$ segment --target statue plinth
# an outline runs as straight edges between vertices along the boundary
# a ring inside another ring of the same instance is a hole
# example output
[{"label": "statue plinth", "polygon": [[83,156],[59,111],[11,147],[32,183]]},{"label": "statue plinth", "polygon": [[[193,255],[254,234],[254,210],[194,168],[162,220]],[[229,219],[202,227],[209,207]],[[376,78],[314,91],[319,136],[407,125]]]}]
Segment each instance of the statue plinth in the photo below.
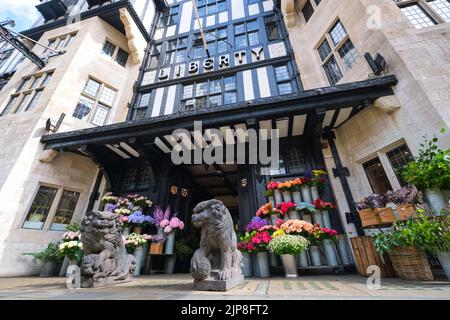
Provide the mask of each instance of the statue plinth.
[{"label": "statue plinth", "polygon": [[225,292],[232,289],[237,286],[244,282],[244,275],[240,275],[226,280],[216,280],[215,277],[211,277],[205,280],[194,280],[193,290],[201,291],[218,291]]}]

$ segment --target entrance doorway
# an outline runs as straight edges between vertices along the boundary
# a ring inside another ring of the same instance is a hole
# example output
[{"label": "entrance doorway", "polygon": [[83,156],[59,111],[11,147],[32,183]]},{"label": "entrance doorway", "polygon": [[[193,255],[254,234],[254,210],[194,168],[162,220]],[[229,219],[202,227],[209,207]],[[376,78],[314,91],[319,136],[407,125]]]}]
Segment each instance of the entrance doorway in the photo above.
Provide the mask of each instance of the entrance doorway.
[{"label": "entrance doorway", "polygon": [[195,165],[187,166],[186,170],[190,172],[191,176],[191,205],[190,212],[192,212],[193,207],[200,202],[211,199],[216,199],[221,200],[228,209],[233,219],[236,231],[238,229],[240,216],[239,207],[238,178],[238,168],[237,164],[215,164],[213,165]]}]

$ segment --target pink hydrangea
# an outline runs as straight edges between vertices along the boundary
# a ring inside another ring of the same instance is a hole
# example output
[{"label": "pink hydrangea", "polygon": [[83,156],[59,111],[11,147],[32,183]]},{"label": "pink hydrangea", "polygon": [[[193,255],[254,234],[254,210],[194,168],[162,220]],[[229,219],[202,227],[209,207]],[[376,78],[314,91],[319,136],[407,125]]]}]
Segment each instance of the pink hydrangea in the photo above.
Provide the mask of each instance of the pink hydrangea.
[{"label": "pink hydrangea", "polygon": [[179,225],[181,221],[177,218],[175,217],[171,219],[169,225],[173,228],[177,228]]},{"label": "pink hydrangea", "polygon": [[160,227],[163,228],[164,228],[170,224],[169,220],[167,219],[163,219],[160,224]]},{"label": "pink hydrangea", "polygon": [[169,225],[165,227],[164,230],[165,233],[169,233],[172,232],[173,228]]}]

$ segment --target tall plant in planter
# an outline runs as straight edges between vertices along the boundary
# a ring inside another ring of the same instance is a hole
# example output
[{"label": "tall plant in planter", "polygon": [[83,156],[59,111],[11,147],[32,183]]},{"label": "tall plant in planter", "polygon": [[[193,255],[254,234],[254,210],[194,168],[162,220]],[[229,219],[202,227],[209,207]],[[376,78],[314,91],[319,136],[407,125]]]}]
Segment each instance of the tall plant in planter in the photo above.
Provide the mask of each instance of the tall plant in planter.
[{"label": "tall plant in planter", "polygon": [[64,257],[59,250],[59,245],[56,243],[49,243],[46,249],[42,251],[35,253],[24,253],[24,255],[28,255],[32,256],[43,264],[40,274],[41,277],[50,277],[55,275],[57,267]]},{"label": "tall plant in planter", "polygon": [[73,240],[75,241],[68,241],[64,242],[59,245],[59,250],[62,256],[68,257],[69,261],[69,266],[78,265],[83,255],[83,246],[81,242],[77,240]]},{"label": "tall plant in planter", "polygon": [[[318,198],[312,203],[315,207],[317,213],[318,213],[316,220],[313,222],[317,223],[326,228],[331,228],[331,223],[329,214],[335,207],[336,206],[329,202],[327,202]],[[318,217],[319,215],[320,217],[319,219]]]},{"label": "tall plant in planter", "polygon": [[406,165],[402,172],[402,176],[406,182],[412,183],[418,188],[424,191],[426,199],[432,210],[438,213],[447,207],[447,205],[441,192],[441,190],[450,190],[450,149],[441,150],[437,145],[438,139],[436,135],[430,141],[424,136],[424,141],[420,146],[419,155]]},{"label": "tall plant in planter", "polygon": [[405,224],[395,223],[391,232],[375,234],[373,237],[376,249],[380,253],[387,252],[392,261],[394,269],[400,278],[408,280],[433,280],[431,269],[424,251],[425,245],[433,235],[419,222],[421,218],[416,218],[407,221]]},{"label": "tall plant in planter", "polygon": [[276,205],[279,203],[283,202],[283,200],[281,192],[278,187],[279,186],[279,182],[274,181],[270,181],[267,185],[266,187],[268,191],[272,191],[273,193],[274,200]]},{"label": "tall plant in planter", "polygon": [[258,272],[254,272],[254,268],[252,260],[252,254],[255,252],[256,248],[254,244],[250,242],[251,236],[252,235],[248,232],[241,236],[240,235],[239,241],[237,245],[238,250],[240,250],[242,254],[243,258],[243,267],[244,276],[246,277],[250,277],[253,275],[258,276]]}]

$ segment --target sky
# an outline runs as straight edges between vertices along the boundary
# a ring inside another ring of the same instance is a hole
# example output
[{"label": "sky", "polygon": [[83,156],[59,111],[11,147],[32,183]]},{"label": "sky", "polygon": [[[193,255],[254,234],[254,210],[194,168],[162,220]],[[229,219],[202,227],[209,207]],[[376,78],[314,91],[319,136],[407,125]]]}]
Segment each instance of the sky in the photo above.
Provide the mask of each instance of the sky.
[{"label": "sky", "polygon": [[12,30],[18,31],[22,31],[30,28],[33,23],[38,19],[40,15],[35,6],[40,3],[39,0],[0,0],[0,22],[8,19],[9,18],[14,20],[17,26]]}]

